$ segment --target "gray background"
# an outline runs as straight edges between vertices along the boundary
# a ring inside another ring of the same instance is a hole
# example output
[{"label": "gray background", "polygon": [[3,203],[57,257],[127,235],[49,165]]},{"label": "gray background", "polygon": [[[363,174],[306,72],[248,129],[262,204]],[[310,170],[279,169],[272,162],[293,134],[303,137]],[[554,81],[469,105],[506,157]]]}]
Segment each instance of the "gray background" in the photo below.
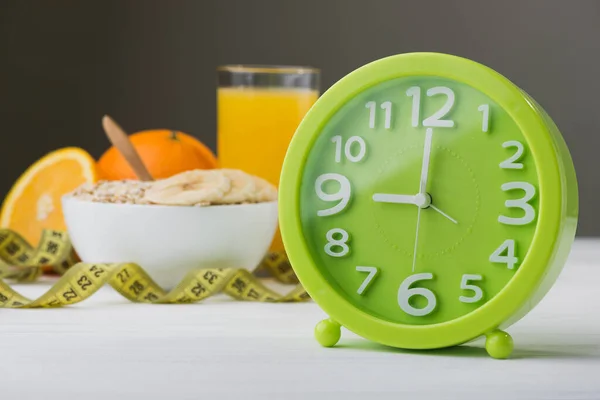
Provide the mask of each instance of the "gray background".
[{"label": "gray background", "polygon": [[600,91],[600,1],[588,0],[435,1],[335,0],[305,0],[91,1],[42,1],[2,0],[0,7],[0,111],[4,156],[0,158],[0,194],[4,194],[23,169],[46,152],[67,145],[82,146],[97,158],[108,146],[100,126],[101,115],[110,114],[130,132],[154,128],[176,129],[193,134],[215,149],[215,67],[227,63],[298,64],[322,68],[322,91],[358,66],[388,55],[414,51],[434,51],[450,53],[476,60],[501,72],[540,102],[559,125],[573,154],[579,180],[581,207],[579,235],[600,235],[600,213],[596,205],[600,188],[599,171],[600,117],[598,98]]}]

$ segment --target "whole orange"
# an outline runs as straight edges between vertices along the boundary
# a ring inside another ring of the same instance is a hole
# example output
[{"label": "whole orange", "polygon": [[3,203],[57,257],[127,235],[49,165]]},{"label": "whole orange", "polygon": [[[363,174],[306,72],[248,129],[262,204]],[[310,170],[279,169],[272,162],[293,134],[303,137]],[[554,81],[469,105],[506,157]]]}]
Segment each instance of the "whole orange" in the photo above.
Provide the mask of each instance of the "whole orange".
[{"label": "whole orange", "polygon": [[[134,133],[129,136],[130,139],[153,178],[158,179],[166,178],[181,172],[196,169],[210,169],[217,168],[217,160],[213,152],[200,141],[192,136],[182,132],[166,130],[147,130]],[[110,180],[137,179],[136,175],[116,148],[110,147],[100,158],[97,164],[98,175],[99,179]]]}]

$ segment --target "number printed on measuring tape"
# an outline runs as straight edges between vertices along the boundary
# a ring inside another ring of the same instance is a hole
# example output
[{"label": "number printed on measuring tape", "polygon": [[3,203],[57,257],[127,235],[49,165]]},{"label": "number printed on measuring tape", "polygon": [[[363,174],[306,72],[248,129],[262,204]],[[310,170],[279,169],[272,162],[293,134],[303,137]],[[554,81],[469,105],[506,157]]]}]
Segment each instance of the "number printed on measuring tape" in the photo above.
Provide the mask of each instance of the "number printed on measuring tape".
[{"label": "number printed on measuring tape", "polygon": [[87,290],[88,287],[92,285],[92,283],[87,276],[83,275],[78,281],[77,279],[77,284],[79,285],[82,290]]},{"label": "number printed on measuring tape", "polygon": [[90,272],[93,272],[94,276],[95,277],[97,278],[101,276],[105,271],[101,268],[100,268],[95,265],[94,265],[89,268]]}]

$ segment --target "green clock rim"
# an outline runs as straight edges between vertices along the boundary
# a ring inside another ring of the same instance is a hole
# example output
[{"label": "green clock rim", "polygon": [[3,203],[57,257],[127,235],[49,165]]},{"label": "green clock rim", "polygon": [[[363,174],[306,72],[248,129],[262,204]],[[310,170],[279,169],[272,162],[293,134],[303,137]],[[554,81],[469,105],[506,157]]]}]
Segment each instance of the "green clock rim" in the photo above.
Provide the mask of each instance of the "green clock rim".
[{"label": "green clock rim", "polygon": [[[389,346],[411,349],[436,348],[450,346],[467,342],[498,327],[521,309],[536,290],[553,259],[555,245],[561,237],[563,222],[565,218],[566,186],[561,178],[560,155],[553,142],[551,133],[543,118],[519,88],[499,73],[477,62],[456,56],[439,53],[408,53],[386,57],[360,67],[344,77],[323,94],[305,116],[290,143],[282,169],[279,191],[279,222],[284,245],[291,263],[301,283],[316,303],[332,318],[351,331],[367,339]],[[539,210],[536,229],[529,251],[512,279],[499,293],[478,309],[459,318],[442,323],[427,325],[404,325],[380,319],[359,309],[329,285],[313,259],[303,236],[300,218],[300,190],[303,171],[309,152],[324,126],[337,110],[357,94],[384,81],[409,76],[433,76],[451,79],[467,84],[491,98],[511,116],[525,136],[536,164],[539,181]]]}]

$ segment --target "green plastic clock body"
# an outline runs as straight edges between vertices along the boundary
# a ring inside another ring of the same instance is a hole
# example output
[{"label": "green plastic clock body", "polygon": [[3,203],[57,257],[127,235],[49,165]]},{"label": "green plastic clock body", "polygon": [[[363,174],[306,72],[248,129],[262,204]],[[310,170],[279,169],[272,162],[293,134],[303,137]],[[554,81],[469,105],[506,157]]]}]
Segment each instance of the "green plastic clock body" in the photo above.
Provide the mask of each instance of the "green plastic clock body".
[{"label": "green plastic clock body", "polygon": [[356,69],[325,92],[302,121],[289,147],[283,167],[280,186],[280,224],[286,251],[302,285],[332,320],[331,325],[317,326],[324,343],[331,345],[340,337],[335,331],[337,323],[363,337],[390,346],[411,349],[429,349],[457,345],[487,334],[491,353],[504,354],[513,348],[508,336],[498,332],[524,316],[549,290],[563,267],[575,235],[578,210],[577,182],[571,156],[556,125],[533,99],[500,74],[481,64],[459,57],[434,53],[409,53],[385,58]]}]

